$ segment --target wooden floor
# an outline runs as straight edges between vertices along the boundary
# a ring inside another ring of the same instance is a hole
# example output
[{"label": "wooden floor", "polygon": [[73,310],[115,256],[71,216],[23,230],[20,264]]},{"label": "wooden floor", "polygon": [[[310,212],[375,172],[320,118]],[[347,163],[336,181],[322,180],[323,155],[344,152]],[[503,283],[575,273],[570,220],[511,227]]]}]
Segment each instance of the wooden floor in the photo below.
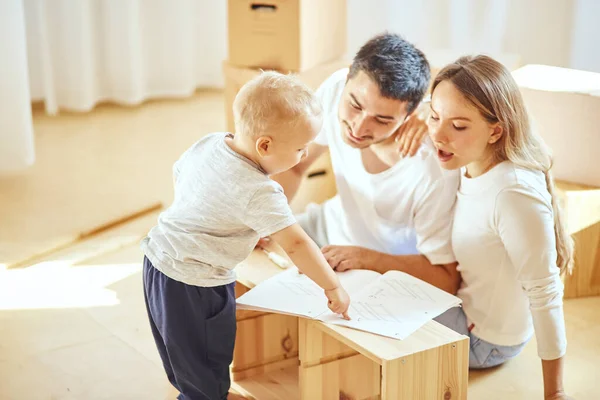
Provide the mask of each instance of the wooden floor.
[{"label": "wooden floor", "polygon": [[[137,242],[157,220],[154,212],[35,261],[26,268],[0,269],[0,400],[25,399],[31,400],[174,399],[176,394],[167,382],[148,327],[141,288],[141,255]],[[220,92],[200,93],[190,100],[157,102],[133,109],[105,106],[88,115],[69,115],[52,118],[36,113],[35,120],[39,164],[25,174],[25,178],[0,177],[0,264],[6,264],[69,235],[157,201],[167,204],[171,201],[171,165],[181,151],[204,133],[221,129],[224,125]],[[565,387],[575,399],[597,399],[600,351],[600,297],[566,301],[565,308],[569,341]],[[499,368],[470,374],[469,399],[542,399],[541,368],[533,340],[518,358]],[[294,374],[285,373],[241,384],[250,392],[266,393],[260,399],[286,399],[293,388]],[[22,250],[13,251],[12,243]]]}]

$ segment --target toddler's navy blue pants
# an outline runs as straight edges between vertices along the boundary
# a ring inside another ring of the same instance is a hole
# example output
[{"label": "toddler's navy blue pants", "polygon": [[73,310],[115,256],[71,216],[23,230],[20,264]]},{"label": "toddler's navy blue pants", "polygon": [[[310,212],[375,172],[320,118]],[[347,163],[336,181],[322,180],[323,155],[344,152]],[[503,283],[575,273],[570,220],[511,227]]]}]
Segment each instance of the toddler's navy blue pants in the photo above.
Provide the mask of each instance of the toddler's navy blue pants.
[{"label": "toddler's navy blue pants", "polygon": [[173,385],[180,393],[178,400],[217,400],[226,399],[230,384],[229,367],[232,362],[236,330],[234,283],[215,287],[197,287],[173,280],[154,268],[150,261],[144,256],[143,278],[145,297],[150,326],[168,378]]}]

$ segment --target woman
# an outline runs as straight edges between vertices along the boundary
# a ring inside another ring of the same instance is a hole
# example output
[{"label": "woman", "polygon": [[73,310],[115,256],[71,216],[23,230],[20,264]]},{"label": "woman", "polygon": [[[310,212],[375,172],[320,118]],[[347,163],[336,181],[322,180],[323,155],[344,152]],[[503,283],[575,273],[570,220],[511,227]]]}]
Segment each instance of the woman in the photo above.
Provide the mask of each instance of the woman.
[{"label": "woman", "polygon": [[443,69],[437,76],[432,87],[431,112],[428,123],[430,135],[438,152],[438,159],[445,170],[462,169],[451,240],[463,282],[457,294],[463,301],[463,307],[450,310],[436,320],[471,338],[470,364],[471,368],[485,368],[498,365],[517,355],[535,332],[542,364],[546,399],[570,399],[563,391],[563,371],[566,342],[562,303],[563,289],[559,274],[572,268],[573,244],[562,223],[550,173],[551,158],[542,140],[533,132],[519,89],[508,70],[498,62],[486,56],[461,58]]}]

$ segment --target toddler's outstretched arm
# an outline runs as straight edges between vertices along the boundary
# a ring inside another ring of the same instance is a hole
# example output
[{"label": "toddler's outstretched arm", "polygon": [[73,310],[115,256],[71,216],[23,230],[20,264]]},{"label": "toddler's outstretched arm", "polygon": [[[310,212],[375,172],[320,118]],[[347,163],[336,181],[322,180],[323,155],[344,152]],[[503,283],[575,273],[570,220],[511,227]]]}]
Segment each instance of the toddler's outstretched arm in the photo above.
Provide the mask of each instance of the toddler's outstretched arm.
[{"label": "toddler's outstretched arm", "polygon": [[342,286],[336,274],[331,268],[322,254],[319,248],[297,223],[270,236],[277,242],[288,255],[294,264],[305,274],[322,288],[324,289],[326,295],[329,300],[328,306],[333,312],[342,314],[344,318],[349,319],[347,312],[350,302],[350,298]]}]

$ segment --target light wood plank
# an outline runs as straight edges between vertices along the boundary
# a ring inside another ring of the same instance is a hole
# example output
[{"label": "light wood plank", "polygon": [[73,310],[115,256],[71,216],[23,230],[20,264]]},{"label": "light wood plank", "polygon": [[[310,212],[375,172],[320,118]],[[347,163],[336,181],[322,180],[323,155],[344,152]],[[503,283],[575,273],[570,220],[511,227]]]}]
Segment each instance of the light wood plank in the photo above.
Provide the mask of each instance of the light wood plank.
[{"label": "light wood plank", "polygon": [[316,322],[301,318],[299,321],[299,358],[300,362],[303,367],[308,367],[328,362],[339,359],[346,358],[358,354],[357,351],[347,346],[338,340],[332,337],[316,327]]},{"label": "light wood plank", "polygon": [[399,340],[385,337],[357,330],[319,322],[315,322],[316,326],[324,332],[382,365],[384,361],[398,359],[402,357],[456,342],[466,339],[466,337],[434,321],[430,321],[417,331],[407,338],[403,340]]},{"label": "light wood plank", "polygon": [[377,364],[363,355],[358,354],[351,357],[313,366],[300,368],[300,383],[301,399],[306,400],[353,399],[359,400],[375,398],[379,396],[381,388],[381,367]]},{"label": "light wood plank", "polygon": [[249,399],[264,400],[300,400],[299,380],[298,373],[298,368],[296,366],[284,369],[257,376],[239,381],[232,381],[232,389]]},{"label": "light wood plank", "polygon": [[571,298],[600,295],[600,188],[563,182],[557,182],[556,186],[558,195],[565,214],[568,229],[575,242],[575,262],[573,274],[564,276],[565,290],[565,298]]},{"label": "light wood plank", "polygon": [[296,317],[277,314],[269,314],[259,317],[238,321],[236,339],[232,369],[234,374],[253,368],[278,361],[290,359],[298,360],[298,322]]},{"label": "light wood plank", "polygon": [[566,220],[570,234],[574,234],[584,229],[600,222],[600,188],[577,184],[566,182],[556,181],[556,191],[566,215]]},{"label": "light wood plank", "polygon": [[292,357],[294,358],[285,359],[263,364],[253,367],[238,371],[231,370],[231,376],[233,381],[241,381],[250,378],[289,368],[298,368],[299,362],[297,357]]},{"label": "light wood plank", "polygon": [[461,341],[389,361],[385,361],[382,367],[382,400],[411,400],[466,399],[467,394],[469,341],[466,337]]}]

